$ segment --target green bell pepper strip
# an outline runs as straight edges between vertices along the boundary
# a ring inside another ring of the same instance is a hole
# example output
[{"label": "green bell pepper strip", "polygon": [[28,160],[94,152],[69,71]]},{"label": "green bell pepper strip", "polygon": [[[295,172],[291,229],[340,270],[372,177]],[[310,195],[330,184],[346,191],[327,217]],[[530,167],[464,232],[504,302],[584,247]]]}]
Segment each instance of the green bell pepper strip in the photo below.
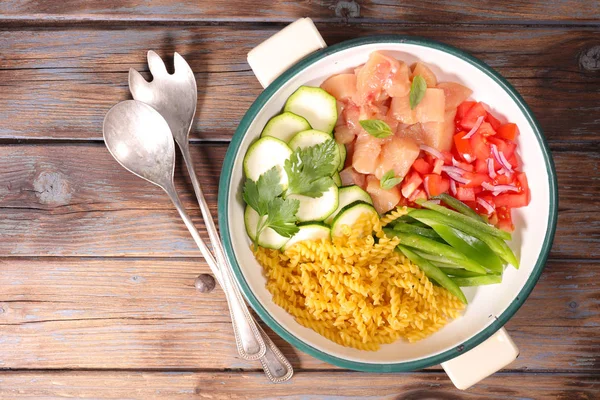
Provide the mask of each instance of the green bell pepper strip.
[{"label": "green bell pepper strip", "polygon": [[402,222],[397,222],[392,229],[398,232],[413,233],[422,236],[430,238],[436,240],[441,240],[440,236],[432,229],[428,227],[423,227],[410,224]]},{"label": "green bell pepper strip", "polygon": [[[467,225],[473,228],[476,228],[480,231],[496,237],[498,237],[504,240],[511,240],[511,234],[507,232],[503,231],[481,221],[478,221],[474,219],[440,205],[427,201],[417,201],[423,207],[444,215],[449,217],[456,221],[456,224]],[[459,229],[466,231],[455,225]],[[411,211],[408,215],[412,215]]]},{"label": "green bell pepper strip", "polygon": [[462,214],[470,217],[479,221],[485,222],[482,217],[478,214],[471,208],[467,205],[461,201],[451,196],[446,193],[443,193],[437,196],[431,197],[431,199],[439,200],[441,201],[458,212]]},{"label": "green bell pepper strip", "polygon": [[486,276],[468,277],[463,277],[449,278],[454,282],[460,287],[475,286],[488,285],[492,284],[501,283],[503,277],[499,275],[484,275]]},{"label": "green bell pepper strip", "polygon": [[448,268],[437,265],[438,268],[445,274],[452,277],[474,277],[485,276],[487,275],[483,275],[473,272],[458,268]]},{"label": "green bell pepper strip", "polygon": [[467,256],[469,258],[474,260],[488,269],[495,272],[503,272],[503,262],[485,243],[478,239],[452,227],[424,218],[421,221],[432,227],[435,232],[450,245]]},{"label": "green bell pepper strip", "polygon": [[411,212],[410,216],[418,220],[425,219],[429,219],[441,224],[451,226],[482,241],[501,258],[518,269],[519,265],[518,260],[508,245],[501,239],[488,234],[471,225],[462,223],[462,222],[443,214],[441,214],[431,210],[418,210]]},{"label": "green bell pepper strip", "polygon": [[402,245],[413,248],[442,257],[446,257],[455,261],[462,267],[468,270],[485,274],[486,270],[481,265],[470,259],[460,252],[448,245],[440,243],[432,239],[427,238],[414,234],[394,231],[390,229],[384,228],[384,232],[390,237],[395,236],[400,239]]},{"label": "green bell pepper strip", "polygon": [[396,247],[411,261],[421,268],[425,275],[429,278],[436,281],[438,284],[446,289],[455,296],[461,300],[464,304],[468,303],[464,294],[460,288],[445,274],[438,268],[426,260],[422,258],[406,247],[399,245]]}]

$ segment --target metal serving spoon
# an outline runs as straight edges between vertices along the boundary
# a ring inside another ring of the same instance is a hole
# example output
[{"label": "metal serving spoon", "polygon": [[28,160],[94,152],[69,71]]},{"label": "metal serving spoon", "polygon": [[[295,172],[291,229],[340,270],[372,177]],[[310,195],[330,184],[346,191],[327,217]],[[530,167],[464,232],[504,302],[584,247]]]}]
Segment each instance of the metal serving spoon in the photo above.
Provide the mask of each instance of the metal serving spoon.
[{"label": "metal serving spoon", "polygon": [[244,359],[255,360],[265,355],[266,347],[257,326],[241,296],[239,290],[231,280],[230,275],[220,269],[183,206],[177,194],[173,180],[175,165],[175,150],[172,134],[166,121],[158,112],[148,105],[133,99],[119,103],[109,110],[104,120],[103,129],[104,139],[109,151],[118,162],[126,169],[138,176],[162,188],[169,196],[215,276],[219,281],[226,295],[232,318],[238,351]]},{"label": "metal serving spoon", "polygon": [[[152,82],[148,82],[134,69],[129,70],[129,87],[134,99],[141,101],[153,107],[164,117],[168,124],[174,139],[180,149],[188,171],[219,267],[223,274],[231,274],[231,267],[227,259],[217,230],[196,174],[189,148],[189,136],[197,105],[197,84],[192,70],[182,56],[177,53],[174,54],[174,74],[169,74],[162,59],[153,51],[148,51],[147,56],[149,68],[153,78]],[[280,382],[290,379],[293,374],[293,368],[289,362],[257,323],[266,347],[266,355],[259,360],[268,377],[274,382]]]}]

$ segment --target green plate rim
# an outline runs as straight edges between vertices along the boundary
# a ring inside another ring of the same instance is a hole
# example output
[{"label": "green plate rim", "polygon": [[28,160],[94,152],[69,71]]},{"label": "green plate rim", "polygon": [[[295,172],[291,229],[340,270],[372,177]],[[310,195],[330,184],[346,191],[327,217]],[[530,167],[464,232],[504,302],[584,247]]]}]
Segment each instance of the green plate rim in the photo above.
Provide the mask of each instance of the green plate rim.
[{"label": "green plate rim", "polygon": [[[230,143],[222,168],[219,185],[218,206],[219,224],[226,254],[233,268],[234,274],[246,299],[259,316],[273,331],[295,347],[321,360],[340,367],[365,372],[403,372],[421,369],[447,361],[473,348],[487,339],[503,326],[512,317],[525,301],[541,275],[551,248],[557,225],[558,202],[557,183],[555,167],[549,148],[538,122],[524,100],[508,81],[486,64],[465,52],[449,45],[422,38],[399,35],[376,35],[345,41],[318,51],[304,58],[280,76],[261,93],[243,117]],[[282,327],[259,302],[246,281],[234,255],[229,228],[229,219],[227,206],[231,185],[231,176],[234,162],[243,138],[255,117],[271,97],[294,76],[317,61],[332,54],[354,47],[380,43],[408,44],[428,47],[451,54],[478,68],[503,88],[522,111],[532,128],[543,154],[548,175],[549,193],[549,216],[543,245],[533,270],[524,286],[505,311],[485,328],[458,346],[427,358],[398,363],[369,363],[353,361],[330,355],[304,342]]]}]

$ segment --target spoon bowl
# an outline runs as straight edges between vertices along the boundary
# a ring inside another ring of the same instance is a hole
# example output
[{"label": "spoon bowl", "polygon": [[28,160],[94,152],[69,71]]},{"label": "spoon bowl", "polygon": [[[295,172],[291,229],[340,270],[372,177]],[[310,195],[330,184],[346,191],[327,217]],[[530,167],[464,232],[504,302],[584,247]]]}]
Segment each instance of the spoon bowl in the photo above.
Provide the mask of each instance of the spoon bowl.
[{"label": "spoon bowl", "polygon": [[108,111],[104,120],[103,129],[103,134],[106,145],[110,153],[125,169],[142,178],[165,189],[172,185],[175,165],[175,147],[168,123],[156,110],[144,103],[134,100],[128,100],[117,104]]}]

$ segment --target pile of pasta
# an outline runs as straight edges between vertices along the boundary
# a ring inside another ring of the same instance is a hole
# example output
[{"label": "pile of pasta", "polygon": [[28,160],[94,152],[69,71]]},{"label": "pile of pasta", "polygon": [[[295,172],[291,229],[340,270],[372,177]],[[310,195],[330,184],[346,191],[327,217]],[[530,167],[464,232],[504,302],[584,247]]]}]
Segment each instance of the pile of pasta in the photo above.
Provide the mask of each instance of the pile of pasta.
[{"label": "pile of pasta", "polygon": [[256,258],[263,268],[267,281],[266,287],[272,295],[274,302],[295,317],[296,321],[338,344],[363,350],[377,351],[382,344],[390,343],[402,338],[412,342],[425,338],[438,330],[451,320],[459,316],[464,307],[463,303],[445,289],[433,284],[418,267],[394,249],[399,243],[398,238],[388,238],[381,229],[385,224],[405,213],[404,209],[398,209],[382,219],[365,213],[353,227],[345,226],[343,236],[332,239],[324,239],[298,242],[284,252],[258,247],[253,249]]}]

